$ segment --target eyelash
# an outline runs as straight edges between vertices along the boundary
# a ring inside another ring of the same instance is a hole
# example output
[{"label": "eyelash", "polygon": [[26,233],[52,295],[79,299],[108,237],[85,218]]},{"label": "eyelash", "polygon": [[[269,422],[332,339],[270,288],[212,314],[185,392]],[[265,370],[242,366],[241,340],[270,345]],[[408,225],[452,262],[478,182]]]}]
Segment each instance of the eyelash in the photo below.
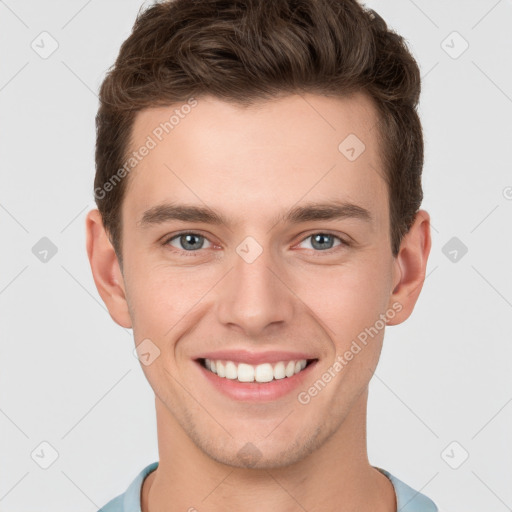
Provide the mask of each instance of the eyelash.
[{"label": "eyelash", "polygon": [[[323,250],[324,251],[311,249],[316,254],[314,255],[320,257],[324,254],[331,254],[344,247],[349,247],[352,245],[337,235],[328,231],[318,231],[308,235],[300,240],[300,241],[297,245],[314,236],[319,234],[331,236],[340,241],[340,244],[329,249]],[[194,256],[202,251],[200,249],[193,251],[187,251],[183,249],[178,249],[169,245],[171,241],[178,238],[183,235],[194,235],[205,239],[212,243],[207,237],[196,232],[190,231],[184,231],[173,235],[165,239],[162,245],[173,252],[177,252],[189,256]]]}]

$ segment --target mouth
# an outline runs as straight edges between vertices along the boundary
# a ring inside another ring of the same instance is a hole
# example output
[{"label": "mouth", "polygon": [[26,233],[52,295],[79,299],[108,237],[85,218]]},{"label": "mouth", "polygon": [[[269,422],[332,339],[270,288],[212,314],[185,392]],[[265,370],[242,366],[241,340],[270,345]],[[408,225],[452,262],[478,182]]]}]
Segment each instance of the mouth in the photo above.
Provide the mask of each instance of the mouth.
[{"label": "mouth", "polygon": [[221,378],[236,381],[243,383],[266,383],[277,380],[288,379],[304,371],[310,365],[317,360],[315,359],[286,360],[273,363],[264,363],[256,365],[243,362],[237,362],[226,360],[217,360],[206,358],[201,358],[197,360],[205,369]]},{"label": "mouth", "polygon": [[304,358],[304,354],[294,356],[281,354],[270,357],[259,356],[249,357],[239,356],[234,360],[229,359],[227,354],[220,354],[216,357],[201,357],[194,360],[198,369],[203,376],[206,385],[212,389],[233,400],[247,402],[270,402],[285,397],[298,388],[306,386],[305,382],[318,362],[318,358]]}]

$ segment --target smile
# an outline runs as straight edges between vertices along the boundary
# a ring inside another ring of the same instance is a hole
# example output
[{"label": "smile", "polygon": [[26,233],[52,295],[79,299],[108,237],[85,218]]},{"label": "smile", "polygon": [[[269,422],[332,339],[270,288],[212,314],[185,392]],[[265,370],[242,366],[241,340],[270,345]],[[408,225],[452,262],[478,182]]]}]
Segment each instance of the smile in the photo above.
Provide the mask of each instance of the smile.
[{"label": "smile", "polygon": [[256,365],[240,362],[237,363],[229,360],[215,360],[206,358],[200,360],[202,366],[219,377],[245,383],[257,382],[258,383],[265,383],[273,381],[292,377],[305,369],[312,360],[303,359],[299,360],[280,361],[275,363],[264,363]]},{"label": "smile", "polygon": [[318,363],[319,358],[310,353],[302,351],[268,350],[255,352],[244,349],[228,348],[196,355],[194,359],[195,365],[207,385],[204,389],[207,394],[211,388],[232,400],[245,402],[260,403],[270,402],[280,399],[291,399],[292,393],[307,386],[307,382]]}]

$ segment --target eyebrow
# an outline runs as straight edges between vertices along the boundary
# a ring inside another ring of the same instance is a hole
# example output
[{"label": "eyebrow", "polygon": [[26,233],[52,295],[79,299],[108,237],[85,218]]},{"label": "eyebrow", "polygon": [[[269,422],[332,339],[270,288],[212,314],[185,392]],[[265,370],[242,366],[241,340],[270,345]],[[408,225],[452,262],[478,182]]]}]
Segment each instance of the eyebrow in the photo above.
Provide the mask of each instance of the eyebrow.
[{"label": "eyebrow", "polygon": [[[330,220],[335,220],[349,218],[358,219],[370,223],[374,220],[369,210],[350,202],[333,201],[325,203],[310,203],[295,207],[288,211],[277,216],[272,225],[282,222],[296,224],[313,221]],[[228,226],[230,223],[226,217],[210,208],[192,205],[166,203],[152,207],[144,212],[138,224],[143,228],[175,220]]]}]

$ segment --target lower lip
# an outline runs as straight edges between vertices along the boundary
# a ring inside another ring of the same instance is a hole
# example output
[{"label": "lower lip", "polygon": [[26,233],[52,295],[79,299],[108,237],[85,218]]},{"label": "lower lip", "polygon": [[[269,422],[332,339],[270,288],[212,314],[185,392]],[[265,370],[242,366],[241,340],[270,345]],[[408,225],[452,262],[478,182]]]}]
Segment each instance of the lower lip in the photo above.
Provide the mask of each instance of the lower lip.
[{"label": "lower lip", "polygon": [[206,369],[199,361],[195,361],[199,367],[206,379],[222,393],[227,396],[235,400],[256,402],[274,401],[288,394],[301,385],[315,366],[318,361],[314,360],[300,372],[290,377],[286,377],[282,379],[275,379],[266,383],[260,383],[256,382],[248,383],[240,382],[236,379],[231,379],[220,377],[216,374]]}]

